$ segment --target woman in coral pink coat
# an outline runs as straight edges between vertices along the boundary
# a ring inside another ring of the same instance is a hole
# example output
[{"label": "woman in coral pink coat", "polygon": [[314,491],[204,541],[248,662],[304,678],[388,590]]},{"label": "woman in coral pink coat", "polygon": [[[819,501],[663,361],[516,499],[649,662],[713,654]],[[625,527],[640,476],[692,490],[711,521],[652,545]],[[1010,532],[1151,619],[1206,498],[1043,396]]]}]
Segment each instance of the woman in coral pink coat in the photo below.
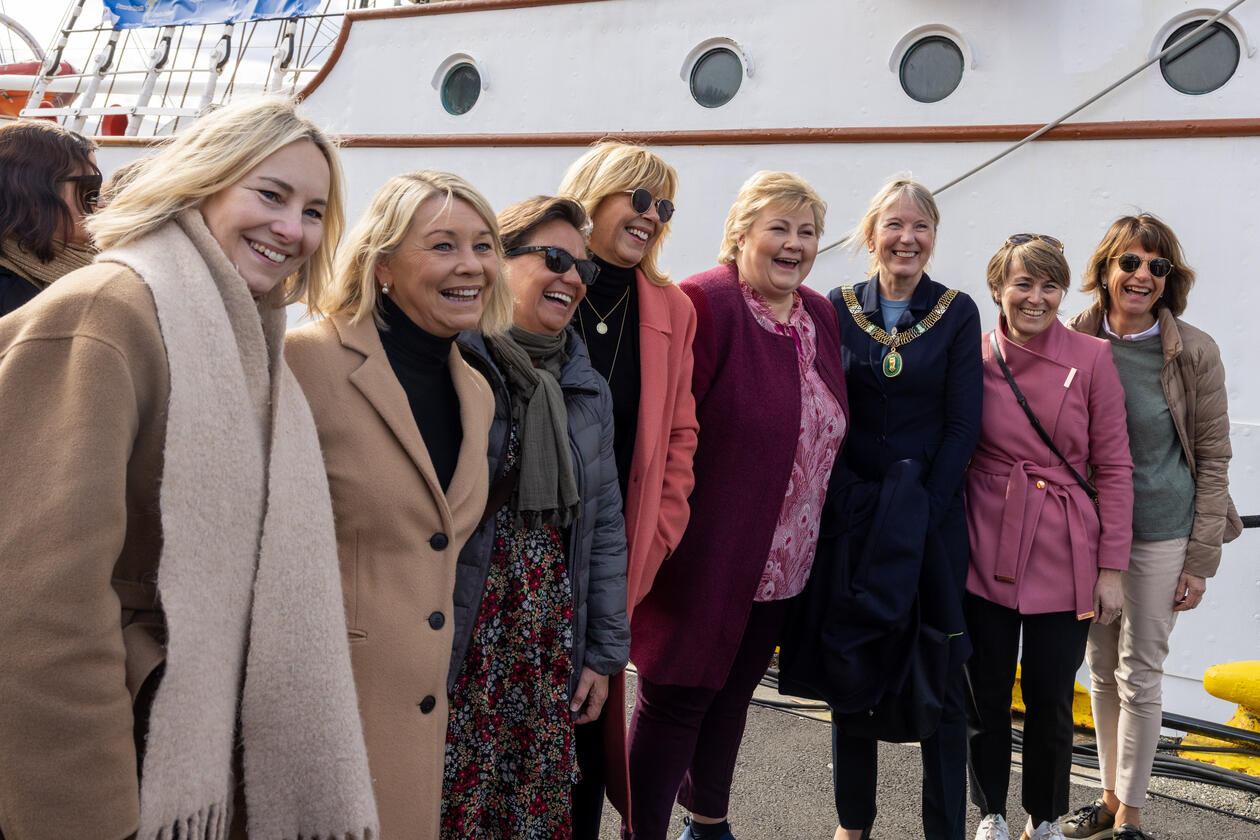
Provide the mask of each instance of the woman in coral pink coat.
[{"label": "woman in coral pink coat", "polygon": [[[657,265],[661,245],[668,232],[677,184],[677,171],[650,150],[633,144],[602,141],[569,166],[558,191],[582,204],[594,223],[588,246],[601,271],[597,283],[589,287],[571,322],[588,348],[592,365],[607,381],[612,395],[615,429],[614,449],[624,502],[627,543],[627,617],[646,594],[663,562],[678,545],[689,519],[688,499],[693,486],[692,462],[697,443],[696,405],[691,390],[696,313],[690,301]],[[573,840],[597,840],[606,779],[609,798],[625,817],[629,809],[624,716],[624,678],[619,672],[609,680],[609,694],[601,720],[579,726],[576,731],[578,761],[583,780],[573,788]]]},{"label": "woman in coral pink coat", "polygon": [[[1005,812],[1010,763],[1010,699],[1022,633],[1022,687],[1025,704],[1023,806],[1030,818],[1024,838],[1061,838],[1056,820],[1067,811],[1072,734],[1071,708],[1075,673],[1082,661],[1090,624],[1114,621],[1121,605],[1120,572],[1128,567],[1133,490],[1123,390],[1107,342],[1067,330],[1055,317],[1071,276],[1058,239],[1032,234],[1011,236],[988,264],[988,284],[1001,313],[997,329],[983,338],[983,408],[980,438],[968,470],[966,487],[971,559],[963,608],[974,649],[967,667],[975,702],[970,721],[969,764],[972,798],[983,816],[976,840],[1008,840]],[[1023,410],[1003,370],[1003,362],[1055,449],[1045,442]]]}]

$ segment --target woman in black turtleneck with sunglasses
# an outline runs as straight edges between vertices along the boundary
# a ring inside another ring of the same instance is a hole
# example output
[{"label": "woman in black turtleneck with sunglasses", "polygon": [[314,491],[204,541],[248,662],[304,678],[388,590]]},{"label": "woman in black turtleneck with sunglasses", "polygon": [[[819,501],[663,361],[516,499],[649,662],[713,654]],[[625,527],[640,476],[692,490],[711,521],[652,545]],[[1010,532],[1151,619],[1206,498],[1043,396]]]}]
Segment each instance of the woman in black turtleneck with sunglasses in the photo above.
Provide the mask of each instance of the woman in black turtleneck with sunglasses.
[{"label": "woman in black turtleneck with sunglasses", "polygon": [[[601,272],[576,310],[573,325],[588,347],[591,364],[608,382],[612,394],[615,427],[614,450],[624,502],[627,542],[627,616],[650,588],[658,568],[679,542],[690,516],[687,500],[693,486],[692,461],[698,434],[692,390],[692,349],[696,318],[692,304],[656,264],[672,212],[678,177],[674,169],[645,147],[615,142],[600,142],[585,153],[567,171],[558,191],[582,204],[594,223],[588,246]],[[602,719],[577,728],[577,754],[581,777],[572,794],[574,840],[597,839],[605,784],[611,801],[624,816],[629,811],[624,719],[624,681],[619,673],[610,680],[609,696]]]}]

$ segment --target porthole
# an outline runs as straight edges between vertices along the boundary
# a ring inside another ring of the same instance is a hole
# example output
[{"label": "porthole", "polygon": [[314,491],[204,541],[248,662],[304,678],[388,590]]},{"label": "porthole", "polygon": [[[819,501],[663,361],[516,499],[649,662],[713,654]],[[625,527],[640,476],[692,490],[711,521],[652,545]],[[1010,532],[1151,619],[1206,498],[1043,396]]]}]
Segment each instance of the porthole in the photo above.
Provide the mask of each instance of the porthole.
[{"label": "porthole", "polygon": [[899,77],[902,88],[913,100],[926,103],[937,102],[949,96],[958,86],[962,78],[964,66],[963,52],[953,40],[939,35],[931,35],[915,42],[905,52],[900,65]]},{"label": "porthole", "polygon": [[[1208,93],[1221,87],[1232,77],[1238,66],[1241,53],[1238,39],[1230,28],[1218,22],[1160,60],[1161,73],[1168,84],[1181,93],[1196,95]],[[1175,29],[1164,43],[1163,50],[1202,25],[1201,20],[1187,23]]]},{"label": "porthole", "polygon": [[482,85],[480,73],[472,63],[462,62],[451,67],[446,73],[441,85],[441,101],[445,110],[452,115],[461,115],[467,113],[478,100]]},{"label": "porthole", "polygon": [[696,102],[705,108],[717,108],[729,102],[739,90],[744,72],[743,63],[733,50],[725,47],[719,47],[706,52],[695,62],[690,75],[690,91]]}]

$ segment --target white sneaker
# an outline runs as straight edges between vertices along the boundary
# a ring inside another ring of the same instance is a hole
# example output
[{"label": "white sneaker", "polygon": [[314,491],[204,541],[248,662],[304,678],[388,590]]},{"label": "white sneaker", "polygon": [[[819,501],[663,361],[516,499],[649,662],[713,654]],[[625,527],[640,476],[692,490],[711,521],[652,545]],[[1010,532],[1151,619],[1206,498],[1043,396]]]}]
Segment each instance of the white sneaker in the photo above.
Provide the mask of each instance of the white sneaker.
[{"label": "white sneaker", "polygon": [[989,814],[982,819],[975,835],[975,840],[1009,840],[1008,826],[1003,816],[999,814]]},{"label": "white sneaker", "polygon": [[1066,840],[1057,820],[1045,821],[1033,828],[1031,816],[1020,840]]}]

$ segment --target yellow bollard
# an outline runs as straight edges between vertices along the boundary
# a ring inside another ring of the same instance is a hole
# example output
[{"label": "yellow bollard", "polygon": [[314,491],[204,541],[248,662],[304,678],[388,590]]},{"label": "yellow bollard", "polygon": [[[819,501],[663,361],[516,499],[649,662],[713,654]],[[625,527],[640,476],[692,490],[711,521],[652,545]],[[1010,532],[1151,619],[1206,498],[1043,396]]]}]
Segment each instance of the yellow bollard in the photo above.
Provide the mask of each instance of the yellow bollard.
[{"label": "yellow bollard", "polygon": [[[1213,696],[1238,704],[1237,712],[1225,725],[1253,732],[1260,732],[1260,661],[1244,661],[1211,666],[1205,672],[1203,680],[1204,688]],[[1260,778],[1260,758],[1226,753],[1206,753],[1187,750],[1179,753],[1181,757],[1200,761]],[[1244,742],[1229,741],[1190,733],[1182,741],[1183,747],[1200,746],[1232,747],[1249,745]]]}]

